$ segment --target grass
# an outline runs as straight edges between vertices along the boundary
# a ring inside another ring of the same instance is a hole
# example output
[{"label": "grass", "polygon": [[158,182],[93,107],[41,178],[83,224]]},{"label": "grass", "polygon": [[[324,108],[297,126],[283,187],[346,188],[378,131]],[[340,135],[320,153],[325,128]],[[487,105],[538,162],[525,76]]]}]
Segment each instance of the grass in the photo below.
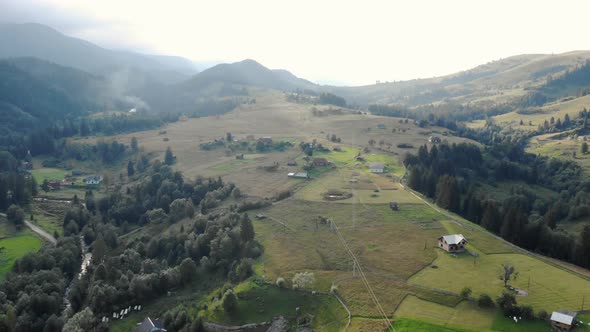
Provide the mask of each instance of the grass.
[{"label": "grass", "polygon": [[[549,157],[574,161],[580,165],[586,175],[590,175],[590,154],[582,154],[580,150],[583,142],[576,139],[561,138],[563,139],[555,138],[553,134],[542,135],[536,136],[530,139],[527,146],[527,152]],[[572,157],[575,151],[576,157]]]},{"label": "grass", "polygon": [[456,258],[440,250],[435,263],[438,269],[425,269],[410,279],[412,282],[427,286],[436,287],[455,292],[459,292],[464,287],[471,287],[475,296],[485,292],[493,297],[499,296],[504,290],[503,284],[499,277],[501,264],[508,262],[514,265],[519,273],[518,279],[509,283],[515,287],[528,290],[528,296],[517,297],[519,303],[532,305],[535,310],[543,310],[550,311],[565,308],[572,310],[579,309],[584,296],[590,299],[590,282],[563,270],[554,267],[531,257],[519,254],[503,254],[481,255],[476,259],[466,254],[458,255]]},{"label": "grass", "polygon": [[31,173],[34,178],[39,185],[46,179],[49,180],[58,180],[60,181],[64,179],[64,177],[67,173],[65,170],[56,168],[37,168],[39,169],[35,169],[31,170]]},{"label": "grass", "polygon": [[445,220],[440,222],[449,234],[463,234],[468,241],[467,249],[480,253],[488,254],[507,253],[515,253],[514,249],[506,243],[495,238],[490,234],[479,229],[474,225],[469,229],[462,226],[461,225],[449,220]]},{"label": "grass", "polygon": [[[384,273],[404,278],[408,277],[430,263],[436,257],[434,246],[441,228],[438,222],[432,220],[432,214],[417,205],[409,205],[398,212],[393,212],[386,206],[354,206],[350,204],[337,204],[301,201],[292,199],[264,210],[269,219],[254,222],[256,233],[265,248],[264,265],[264,273],[272,279],[302,270],[349,272],[351,268],[350,259],[342,247],[336,236],[326,224],[316,223],[319,216],[335,220],[348,243],[357,255],[363,266],[374,272]],[[367,242],[378,248],[378,250],[367,249]]]},{"label": "grass", "polygon": [[[415,296],[429,303],[433,303],[444,307],[457,305],[460,300],[458,296],[447,295],[426,289],[414,286],[402,281],[389,278],[368,275],[367,279],[378,298],[385,312],[388,316],[392,316],[402,301],[409,296]],[[354,278],[352,279],[345,279],[337,282],[339,293],[344,299],[353,316],[368,317],[380,317],[380,314],[368,293],[364,284],[360,278]]]},{"label": "grass", "polygon": [[[312,328],[324,331],[340,331],[347,319],[347,313],[337,300],[333,296],[323,295],[313,295],[308,292],[295,291],[265,284],[260,285],[252,281],[247,281],[234,288],[238,299],[238,307],[235,313],[229,314],[224,311],[219,300],[214,301],[203,314],[206,320],[229,325],[242,325],[248,323],[269,321],[278,315],[282,315],[289,319],[293,319],[307,315],[313,316]],[[299,307],[299,314],[295,309]]]},{"label": "grass", "polygon": [[538,109],[538,112],[531,114],[520,114],[516,112],[512,112],[501,115],[495,116],[493,118],[496,122],[504,124],[509,124],[519,127],[518,124],[521,119],[527,124],[532,120],[533,128],[541,124],[546,120],[548,120],[553,116],[556,120],[559,118],[564,119],[565,114],[569,114],[570,118],[574,119],[578,117],[579,112],[590,103],[590,95],[589,95],[563,102],[550,103]]},{"label": "grass", "polygon": [[[351,198],[333,201],[333,203],[344,203],[348,204],[352,203],[371,204],[387,204],[391,201],[395,201],[401,204],[408,203],[419,203],[420,201],[412,195],[401,189],[395,180],[384,175],[380,175],[372,174],[365,170],[352,168],[345,168],[343,169],[333,170],[318,179],[314,179],[303,188],[297,192],[296,197],[307,201],[326,202],[323,195],[329,190],[335,189],[353,193]],[[356,182],[349,182],[352,180],[356,178]]]},{"label": "grass", "polygon": [[495,317],[495,310],[482,310],[474,303],[467,301],[463,301],[454,307],[447,306],[423,300],[414,296],[407,296],[401,304],[395,313],[395,318],[406,318],[454,328],[459,327],[467,328],[471,330],[482,330],[490,328]]},{"label": "grass", "polygon": [[[0,248],[4,248],[0,257],[0,280],[4,279],[6,275],[12,268],[16,260],[31,252],[35,252],[41,248],[42,243],[40,239],[31,235],[18,235],[13,237],[1,239],[0,242]],[[26,232],[21,232],[21,234],[26,234]]]}]

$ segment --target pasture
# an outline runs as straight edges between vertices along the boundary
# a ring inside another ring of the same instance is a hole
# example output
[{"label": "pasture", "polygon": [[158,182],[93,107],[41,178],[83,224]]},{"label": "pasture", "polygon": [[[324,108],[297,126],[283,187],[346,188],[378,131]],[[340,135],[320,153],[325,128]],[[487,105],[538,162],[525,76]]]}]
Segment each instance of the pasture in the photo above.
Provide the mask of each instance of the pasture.
[{"label": "pasture", "polygon": [[28,253],[37,251],[41,248],[42,242],[38,237],[31,235],[29,231],[21,232],[12,237],[0,239],[0,280],[4,279],[6,275],[12,268],[16,260],[24,256]]},{"label": "pasture", "polygon": [[[257,96],[255,104],[241,105],[235,110],[224,115],[191,119],[170,124],[162,129],[98,138],[89,138],[86,142],[91,143],[101,140],[109,141],[113,139],[126,144],[130,144],[131,138],[136,137],[141,148],[162,160],[168,145],[177,157],[176,168],[189,178],[197,176],[220,176],[235,183],[248,195],[262,197],[271,197],[278,192],[291,188],[298,182],[288,179],[285,173],[300,170],[301,166],[296,167],[286,166],[287,160],[297,158],[301,155],[301,150],[296,146],[283,152],[270,152],[254,157],[252,161],[236,162],[234,152],[221,148],[210,150],[200,149],[199,144],[223,137],[230,131],[237,140],[257,139],[264,136],[270,136],[275,140],[287,139],[297,143],[302,141],[310,142],[314,139],[329,146],[340,146],[357,148],[367,146],[370,139],[384,143],[371,148],[372,153],[382,150],[391,154],[402,156],[407,152],[416,151],[419,145],[426,144],[429,136],[433,133],[444,133],[445,129],[434,127],[428,129],[420,128],[412,123],[401,123],[399,118],[380,117],[352,112],[322,116],[314,116],[312,108],[323,109],[331,106],[299,104],[287,102],[283,93],[269,93]],[[268,172],[260,168],[263,164],[279,162],[279,169],[275,172]],[[334,134],[341,139],[341,143],[328,143],[325,136]],[[444,136],[451,142],[461,142],[466,140],[450,136]],[[328,158],[338,161],[340,152],[332,152]],[[411,144],[413,148],[397,148],[400,143]],[[342,158],[346,158],[351,150],[344,149]],[[378,129],[377,124],[384,124],[387,129]],[[392,165],[393,173],[398,173],[397,169]],[[166,134],[158,134],[165,129]],[[247,154],[245,160],[249,159]]]},{"label": "pasture", "polygon": [[[568,114],[572,120],[578,117],[580,111],[590,103],[590,95],[585,96],[566,101],[550,103],[544,106],[525,113],[516,111],[492,117],[497,123],[505,125],[511,125],[515,127],[527,130],[534,129],[539,125],[542,125],[545,120],[549,121],[552,116],[556,119],[561,118],[562,122],[566,114]],[[522,118],[525,125],[520,127],[519,123]],[[532,121],[533,126],[528,125],[529,121]]]},{"label": "pasture", "polygon": [[[221,307],[221,299],[214,300],[203,313],[206,320],[224,323],[230,325],[241,325],[249,323],[270,321],[274,317],[281,315],[291,319],[310,315],[313,319],[312,328],[324,331],[341,331],[347,320],[347,313],[338,301],[332,296],[319,294],[313,295],[309,292],[284,289],[271,285],[263,284],[259,285],[253,281],[247,281],[237,286],[234,290],[239,300],[237,309],[234,314],[227,314]],[[299,307],[299,312],[295,309]]]},{"label": "pasture", "polygon": [[67,173],[65,170],[56,168],[47,168],[43,167],[43,168],[34,169],[30,171],[32,175],[40,186],[45,179],[49,180],[53,180],[60,181],[64,179],[64,177]]}]

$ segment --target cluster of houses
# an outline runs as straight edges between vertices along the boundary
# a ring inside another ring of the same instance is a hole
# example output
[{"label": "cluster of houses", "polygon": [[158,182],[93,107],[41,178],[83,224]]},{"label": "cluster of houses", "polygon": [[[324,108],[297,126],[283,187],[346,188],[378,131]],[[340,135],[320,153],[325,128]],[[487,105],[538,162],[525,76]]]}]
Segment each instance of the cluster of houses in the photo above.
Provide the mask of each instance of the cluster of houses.
[{"label": "cluster of houses", "polygon": [[[77,181],[78,176],[82,175],[82,171],[71,171],[71,175],[67,175],[61,180],[49,180],[48,183],[50,190],[60,190],[62,187],[74,185],[75,181]],[[99,175],[91,175],[82,178],[83,183],[89,187],[95,187],[101,184],[103,180],[103,177]]]}]

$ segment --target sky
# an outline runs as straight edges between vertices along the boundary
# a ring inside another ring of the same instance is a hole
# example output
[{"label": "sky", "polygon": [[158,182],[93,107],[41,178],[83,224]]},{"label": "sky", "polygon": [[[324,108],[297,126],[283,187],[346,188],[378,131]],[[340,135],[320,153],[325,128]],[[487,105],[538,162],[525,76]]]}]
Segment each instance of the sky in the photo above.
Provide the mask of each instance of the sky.
[{"label": "sky", "polygon": [[303,0],[293,1],[271,0],[156,1],[144,0],[103,0],[97,1],[75,0],[0,0],[0,22],[34,22],[48,25],[68,35],[88,40],[103,47],[182,56],[197,62],[232,62],[251,58],[272,69],[286,69],[299,76],[321,84],[356,85],[372,84],[378,81],[396,81],[445,75],[513,55],[528,53],[560,53],[575,50],[590,49],[590,39],[586,38],[590,0],[564,0],[560,1],[498,0],[489,1],[477,0],[356,0]]}]

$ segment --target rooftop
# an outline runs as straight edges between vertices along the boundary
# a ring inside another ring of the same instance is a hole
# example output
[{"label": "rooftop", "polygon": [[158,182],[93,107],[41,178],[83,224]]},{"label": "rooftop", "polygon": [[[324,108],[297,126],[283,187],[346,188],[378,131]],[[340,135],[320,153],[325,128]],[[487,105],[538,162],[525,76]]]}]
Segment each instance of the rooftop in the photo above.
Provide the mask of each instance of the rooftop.
[{"label": "rooftop", "polygon": [[572,325],[575,317],[575,314],[567,314],[555,311],[552,314],[550,319],[553,321],[558,322],[563,324]]},{"label": "rooftop", "polygon": [[384,167],[384,163],[376,162],[373,162],[369,163],[369,168],[372,169],[383,169]]},{"label": "rooftop", "polygon": [[441,237],[448,243],[446,244],[458,244],[463,240],[465,240],[465,237],[461,234],[454,234],[452,235],[446,235]]}]

